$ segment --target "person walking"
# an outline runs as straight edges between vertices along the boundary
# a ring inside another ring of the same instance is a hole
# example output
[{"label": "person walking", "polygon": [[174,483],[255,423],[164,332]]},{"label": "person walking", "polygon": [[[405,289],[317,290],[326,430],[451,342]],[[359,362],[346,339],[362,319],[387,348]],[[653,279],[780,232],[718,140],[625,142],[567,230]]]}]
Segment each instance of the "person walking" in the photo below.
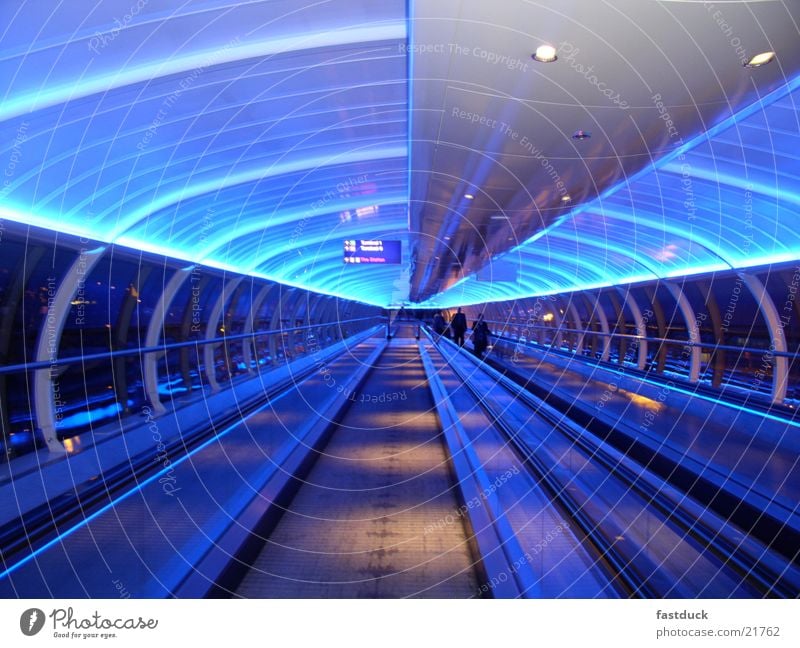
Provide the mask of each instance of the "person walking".
[{"label": "person walking", "polygon": [[433,323],[433,329],[436,334],[440,337],[444,334],[446,327],[446,323],[442,315],[441,311],[437,311],[434,316]]},{"label": "person walking", "polygon": [[465,341],[465,334],[468,327],[466,317],[459,306],[456,313],[453,317],[450,326],[453,332],[454,340],[459,346],[463,346]]},{"label": "person walking", "polygon": [[472,332],[472,341],[475,354],[478,358],[482,358],[488,346],[490,331],[487,323],[485,322],[483,313],[481,313],[476,321],[473,325]]}]

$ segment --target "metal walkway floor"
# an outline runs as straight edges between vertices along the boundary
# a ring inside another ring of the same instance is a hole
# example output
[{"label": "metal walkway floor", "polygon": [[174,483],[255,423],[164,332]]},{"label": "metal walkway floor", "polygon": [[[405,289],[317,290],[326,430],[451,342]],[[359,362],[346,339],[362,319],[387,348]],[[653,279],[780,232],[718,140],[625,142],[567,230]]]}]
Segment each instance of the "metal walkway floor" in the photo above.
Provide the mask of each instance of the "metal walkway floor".
[{"label": "metal walkway floor", "polygon": [[462,519],[457,514],[458,505],[438,421],[415,340],[402,338],[393,340],[368,377],[363,392],[348,395],[352,403],[333,435],[238,589],[238,597],[445,597],[449,598],[478,596],[479,584]]}]

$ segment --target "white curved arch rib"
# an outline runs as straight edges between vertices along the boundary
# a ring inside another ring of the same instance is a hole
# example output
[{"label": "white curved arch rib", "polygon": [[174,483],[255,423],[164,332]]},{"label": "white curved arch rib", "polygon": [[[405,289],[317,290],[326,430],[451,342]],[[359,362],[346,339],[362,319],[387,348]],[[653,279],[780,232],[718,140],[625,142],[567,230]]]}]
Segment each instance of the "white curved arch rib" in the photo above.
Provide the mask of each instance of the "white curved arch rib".
[{"label": "white curved arch rib", "polygon": [[229,46],[223,43],[219,47],[181,57],[169,58],[156,64],[152,63],[131,68],[112,75],[104,75],[92,77],[81,83],[67,82],[46,92],[31,93],[5,102],[0,107],[0,121],[96,94],[104,94],[118,88],[162,77],[185,73],[201,68],[254,58],[272,56],[312,49],[393,40],[405,40],[407,33],[405,20],[387,22],[383,24],[328,31],[322,31]]}]

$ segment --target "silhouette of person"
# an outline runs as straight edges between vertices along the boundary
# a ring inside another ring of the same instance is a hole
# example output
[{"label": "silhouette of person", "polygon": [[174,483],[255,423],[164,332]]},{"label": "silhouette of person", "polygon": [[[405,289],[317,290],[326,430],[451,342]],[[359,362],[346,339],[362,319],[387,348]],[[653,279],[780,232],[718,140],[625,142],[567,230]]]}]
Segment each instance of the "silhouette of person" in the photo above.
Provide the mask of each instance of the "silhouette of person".
[{"label": "silhouette of person", "polygon": [[472,340],[474,350],[477,357],[482,358],[483,355],[488,345],[490,331],[488,325],[484,319],[484,315],[481,313],[476,321],[473,325]]},{"label": "silhouette of person", "polygon": [[439,336],[443,335],[446,328],[446,324],[443,316],[442,315],[441,311],[437,311],[434,316],[433,321],[433,329],[435,333]]},{"label": "silhouette of person", "polygon": [[460,346],[464,346],[465,334],[468,327],[466,317],[459,306],[456,313],[453,317],[450,326],[453,332],[454,340]]}]

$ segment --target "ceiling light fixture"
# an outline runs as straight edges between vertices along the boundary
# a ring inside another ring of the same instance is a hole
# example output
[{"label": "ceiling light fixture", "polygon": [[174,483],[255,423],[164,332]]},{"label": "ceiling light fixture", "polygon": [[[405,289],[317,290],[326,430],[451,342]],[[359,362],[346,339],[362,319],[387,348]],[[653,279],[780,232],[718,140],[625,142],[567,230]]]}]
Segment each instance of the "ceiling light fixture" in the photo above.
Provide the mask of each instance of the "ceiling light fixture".
[{"label": "ceiling light fixture", "polygon": [[509,218],[508,216],[502,215],[495,215],[490,217],[491,220],[508,220]]},{"label": "ceiling light fixture", "polygon": [[565,195],[561,197],[561,202],[564,203],[568,203],[572,201],[572,199],[570,195]]},{"label": "ceiling light fixture", "polygon": [[468,200],[472,200],[474,199],[474,195],[468,193],[463,197]]},{"label": "ceiling light fixture", "polygon": [[591,138],[591,133],[587,131],[581,130],[577,130],[572,136],[573,139],[578,140],[582,140],[586,139]]},{"label": "ceiling light fixture", "polygon": [[540,45],[532,56],[532,58],[538,62],[549,63],[557,60],[556,49],[549,45]]},{"label": "ceiling light fixture", "polygon": [[775,56],[775,52],[771,51],[761,53],[754,56],[748,61],[744,63],[744,67],[752,68],[756,68],[767,64],[773,60]]}]

